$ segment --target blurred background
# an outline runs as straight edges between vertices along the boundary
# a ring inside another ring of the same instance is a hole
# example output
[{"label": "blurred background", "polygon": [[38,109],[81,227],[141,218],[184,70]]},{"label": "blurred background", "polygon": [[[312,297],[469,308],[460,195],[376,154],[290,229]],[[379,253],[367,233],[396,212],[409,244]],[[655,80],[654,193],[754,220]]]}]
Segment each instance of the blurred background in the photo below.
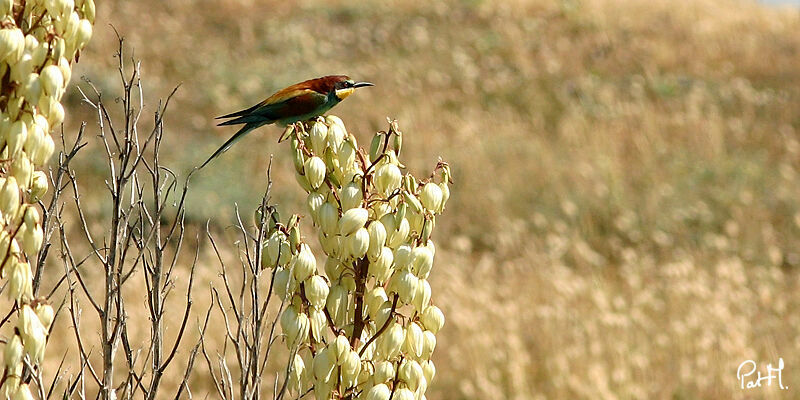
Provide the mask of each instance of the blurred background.
[{"label": "blurred background", "polygon": [[[434,233],[438,251],[431,279],[434,301],[448,317],[433,358],[438,370],[427,399],[646,398],[701,399],[754,398],[800,398],[800,119],[800,12],[795,6],[728,0],[669,1],[665,0],[358,1],[144,0],[140,1],[99,1],[95,35],[73,73],[73,85],[84,75],[109,96],[119,94],[114,25],[141,63],[147,114],[180,83],[167,115],[163,162],[185,177],[236,130],[215,126],[213,117],[248,107],[284,86],[317,76],[342,73],[377,85],[360,91],[334,110],[363,144],[391,118],[397,118],[405,136],[402,162],[416,175],[426,175],[441,157],[450,163],[455,177],[451,200]],[[250,135],[192,179],[190,222],[202,227],[208,219],[219,235],[231,234],[235,203],[249,215],[263,193],[267,166],[272,156],[273,200],[286,216],[306,199],[294,181],[288,144],[276,142],[281,129],[267,126]],[[763,373],[781,357],[786,361],[783,385],[741,391],[735,370],[744,360],[755,360]],[[73,86],[67,93],[67,133],[86,120],[93,135],[94,115]],[[75,164],[85,174],[103,176],[102,160],[85,157]],[[88,188],[84,202],[98,215],[103,214],[102,192]],[[194,392],[199,397],[212,388],[199,365]],[[218,265],[210,261],[203,279],[213,279]],[[198,294],[196,310],[205,310],[210,299]],[[47,351],[56,364],[62,353]]]}]

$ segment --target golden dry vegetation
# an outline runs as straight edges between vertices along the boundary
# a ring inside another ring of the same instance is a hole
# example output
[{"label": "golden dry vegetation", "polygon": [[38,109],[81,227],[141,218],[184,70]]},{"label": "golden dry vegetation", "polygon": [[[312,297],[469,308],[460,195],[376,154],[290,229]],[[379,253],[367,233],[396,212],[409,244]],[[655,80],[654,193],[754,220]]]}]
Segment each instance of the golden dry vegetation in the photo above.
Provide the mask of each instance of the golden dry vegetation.
[{"label": "golden dry vegetation", "polygon": [[[434,299],[448,318],[434,355],[437,371],[428,399],[623,398],[797,398],[800,388],[800,249],[800,12],[742,1],[702,0],[681,3],[666,0],[462,1],[299,1],[99,1],[96,33],[73,76],[85,75],[108,94],[117,91],[112,23],[141,60],[149,111],[180,82],[166,121],[164,161],[185,176],[234,131],[214,127],[212,117],[248,106],[280,87],[315,76],[339,72],[376,83],[334,109],[363,142],[390,117],[398,119],[405,134],[404,163],[417,175],[431,169],[440,155],[452,165],[455,181],[450,202],[436,229],[437,257],[431,278]],[[209,218],[228,249],[234,249],[230,227],[235,202],[249,214],[262,193],[269,156],[274,153],[273,198],[287,216],[304,198],[294,182],[287,146],[275,143],[280,129],[266,126],[247,138],[194,178],[189,216],[199,227]],[[755,359],[762,369],[783,357],[785,392],[774,387],[740,391],[735,371],[743,360]],[[67,103],[67,133],[92,115],[73,88]],[[218,265],[210,249],[202,248],[199,282],[216,280]],[[57,335],[47,350],[54,366],[71,344]],[[195,372],[195,397],[211,389],[203,364]],[[101,173],[101,161],[86,157],[79,161],[85,174]],[[104,207],[89,187],[90,207],[98,218]],[[209,301],[206,290],[197,290],[196,310],[205,310]]]}]

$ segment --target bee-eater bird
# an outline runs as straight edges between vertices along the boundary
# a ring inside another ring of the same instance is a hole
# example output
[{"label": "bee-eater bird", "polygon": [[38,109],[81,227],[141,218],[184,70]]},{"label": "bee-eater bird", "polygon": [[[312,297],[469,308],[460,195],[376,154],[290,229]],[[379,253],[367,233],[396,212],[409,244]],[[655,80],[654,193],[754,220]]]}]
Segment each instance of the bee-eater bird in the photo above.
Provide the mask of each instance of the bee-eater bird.
[{"label": "bee-eater bird", "polygon": [[202,168],[219,155],[227,150],[236,142],[253,130],[264,125],[276,123],[283,126],[297,122],[312,119],[325,113],[354,92],[356,88],[374,85],[368,82],[356,82],[344,75],[333,75],[309,80],[292,85],[275,93],[263,101],[249,108],[236,112],[218,117],[217,119],[233,118],[218,125],[245,125],[206,160],[199,168]]}]

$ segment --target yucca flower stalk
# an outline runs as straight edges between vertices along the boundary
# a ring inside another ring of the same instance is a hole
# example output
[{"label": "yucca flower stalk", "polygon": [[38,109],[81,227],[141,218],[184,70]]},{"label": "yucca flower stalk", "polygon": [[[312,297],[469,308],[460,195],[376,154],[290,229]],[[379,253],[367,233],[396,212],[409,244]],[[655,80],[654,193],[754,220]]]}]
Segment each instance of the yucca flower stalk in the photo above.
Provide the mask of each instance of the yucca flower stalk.
[{"label": "yucca flower stalk", "polygon": [[[33,399],[29,383],[23,381],[25,364],[36,367],[43,360],[49,329],[54,317],[53,309],[44,298],[36,298],[33,288],[31,265],[36,263],[43,240],[42,222],[37,203],[48,190],[48,180],[41,169],[51,156],[55,146],[50,133],[64,121],[64,110],[60,100],[71,77],[72,65],[90,38],[95,15],[94,0],[0,0],[0,261],[0,277],[6,280],[8,295],[14,300],[17,322],[13,335],[5,340],[1,394],[4,398]],[[39,398],[43,393],[43,388],[39,387]]]},{"label": "yucca flower stalk", "polygon": [[436,334],[445,322],[442,311],[431,303],[431,287],[428,281],[436,251],[431,236],[436,216],[443,211],[449,197],[450,171],[448,164],[440,160],[430,177],[422,181],[403,171],[399,158],[403,137],[395,121],[390,121],[389,131],[376,133],[368,150],[359,148],[355,137],[348,133],[341,119],[331,115],[306,124],[298,124],[288,127],[283,137],[290,140],[297,181],[307,193],[307,211],[317,230],[316,236],[326,256],[321,274],[310,246],[302,241],[298,216],[293,216],[288,225],[274,224],[263,252],[262,267],[276,268],[274,282],[276,294],[287,304],[280,320],[287,346],[294,352],[288,379],[289,390],[300,394],[313,390],[316,399],[366,398],[371,400],[402,399],[424,399],[426,389],[436,373],[431,357],[436,345]]}]

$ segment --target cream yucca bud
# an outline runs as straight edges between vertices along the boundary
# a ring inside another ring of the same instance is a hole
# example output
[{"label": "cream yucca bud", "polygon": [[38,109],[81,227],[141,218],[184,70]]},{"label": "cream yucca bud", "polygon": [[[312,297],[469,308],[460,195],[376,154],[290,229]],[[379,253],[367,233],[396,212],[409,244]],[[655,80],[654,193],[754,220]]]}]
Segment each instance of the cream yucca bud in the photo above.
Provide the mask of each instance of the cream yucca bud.
[{"label": "cream yucca bud", "polygon": [[53,307],[48,304],[40,304],[35,307],[34,311],[42,324],[46,330],[50,330],[49,329],[54,317],[54,312]]},{"label": "cream yucca bud", "polygon": [[431,240],[427,240],[425,247],[427,247],[431,253],[431,255],[435,257],[436,250],[434,242]]},{"label": "cream yucca bud", "polygon": [[72,70],[68,60],[64,57],[60,57],[58,61],[58,66],[61,71],[64,78],[64,86],[66,87],[70,81],[72,72]]},{"label": "cream yucca bud", "polygon": [[7,370],[13,370],[19,365],[22,360],[23,354],[23,350],[24,352],[22,341],[19,335],[14,334],[8,341],[5,346],[3,355],[4,359],[4,365]]},{"label": "cream yucca bud", "polygon": [[27,261],[21,261],[14,259],[9,259],[6,264],[5,268],[10,268],[9,287],[9,297],[18,302],[25,300],[31,299],[32,295],[32,286],[31,282],[32,276],[30,266]]},{"label": "cream yucca bud", "polygon": [[46,117],[41,114],[37,113],[33,116],[33,122],[40,127],[42,131],[44,134],[49,136],[50,128],[49,122],[48,122]]},{"label": "cream yucca bud", "polygon": [[399,130],[395,130],[393,137],[393,146],[396,153],[396,155],[400,153],[402,149],[403,139],[403,134]]},{"label": "cream yucca bud", "polygon": [[338,117],[331,115],[326,116],[326,120],[329,126],[327,138],[328,145],[334,152],[338,152],[344,140],[347,136],[347,132],[342,121]]},{"label": "cream yucca bud", "polygon": [[18,324],[18,328],[21,333],[21,336],[26,353],[38,364],[43,357],[46,344],[46,338],[47,332],[32,309],[27,304],[22,307],[22,312]]},{"label": "cream yucca bud", "polygon": [[367,253],[370,260],[373,261],[380,256],[381,252],[385,245],[387,236],[385,228],[383,224],[377,221],[373,221],[366,227],[369,234],[369,245]]},{"label": "cream yucca bud", "polygon": [[326,347],[316,353],[313,362],[313,369],[314,375],[319,382],[327,382],[331,379],[331,375],[336,364],[336,361],[329,347]]},{"label": "cream yucca bud", "polygon": [[429,360],[431,356],[435,349],[437,341],[435,335],[430,331],[427,330],[423,332],[423,348],[421,356],[421,359],[425,360]]},{"label": "cream yucca bud", "polygon": [[411,304],[416,293],[418,278],[409,271],[405,270],[401,270],[394,273],[391,279],[390,288],[391,292],[398,294],[400,301],[405,304]]},{"label": "cream yucca bud", "polygon": [[315,224],[319,225],[319,214],[318,212],[320,208],[325,202],[326,196],[320,193],[316,192],[309,192],[306,203],[310,216],[311,214],[312,219]]},{"label": "cream yucca bud", "polygon": [[368,315],[372,315],[372,310],[378,310],[384,303],[388,301],[388,297],[383,287],[377,286],[365,293],[365,309]]},{"label": "cream yucca bud", "polygon": [[369,206],[372,213],[374,219],[379,220],[385,215],[392,212],[393,210],[392,206],[387,202],[379,202],[377,203],[373,203]]},{"label": "cream yucca bud", "polygon": [[411,390],[407,388],[401,388],[396,391],[395,392],[393,397],[391,398],[394,400],[415,400],[414,392]]},{"label": "cream yucca bud", "polygon": [[425,380],[422,368],[416,361],[407,359],[402,362],[399,369],[399,377],[401,381],[405,382],[410,390],[415,391],[419,388],[421,383]]},{"label": "cream yucca bud", "polygon": [[27,126],[21,119],[12,124],[9,130],[8,135],[5,139],[8,147],[8,154],[9,158],[16,157],[26,141],[28,134]]},{"label": "cream yucca bud", "polygon": [[31,35],[26,35],[26,48],[30,50],[25,50],[30,53],[30,58],[31,66],[40,66],[44,64],[47,59],[50,50],[47,41],[39,43],[36,38]]},{"label": "cream yucca bud", "polygon": [[316,155],[320,155],[324,153],[327,147],[327,143],[328,127],[324,123],[320,122],[315,122],[311,128],[309,132],[309,136],[311,147],[312,152]]},{"label": "cream yucca bud", "polygon": [[65,115],[64,109],[60,102],[56,99],[50,98],[49,111],[47,120],[51,127],[56,127],[60,125],[64,121]]},{"label": "cream yucca bud", "polygon": [[388,361],[380,361],[375,364],[375,371],[373,375],[373,378],[376,383],[383,383],[387,382],[395,377],[395,371],[394,364]]},{"label": "cream yucca bud", "polygon": [[424,342],[423,331],[419,325],[415,322],[411,322],[406,328],[406,332],[404,345],[403,349],[419,358],[421,356]]},{"label": "cream yucca bud", "polygon": [[[30,146],[37,146],[31,149],[29,153],[33,164],[41,166],[45,164],[53,153],[55,148],[55,144],[51,136],[43,131],[37,126],[35,135],[28,135],[35,137],[36,141],[30,143]],[[26,148],[28,145],[28,141],[26,141]],[[27,148],[25,152],[28,152]]]},{"label": "cream yucca bud", "polygon": [[365,400],[389,400],[392,393],[388,386],[384,383],[380,383],[372,387],[367,394]]},{"label": "cream yucca bud", "polygon": [[317,381],[314,386],[314,396],[315,400],[330,400],[333,395],[333,386],[337,382],[329,380],[330,381]]},{"label": "cream yucca bud", "polygon": [[307,159],[304,164],[304,173],[310,185],[313,189],[319,188],[324,180],[326,172],[326,167],[324,161],[320,158],[315,156]]},{"label": "cream yucca bud", "polygon": [[287,340],[287,346],[292,348],[302,343],[307,340],[309,331],[309,320],[307,315],[303,313],[298,313],[293,306],[289,306],[284,312],[281,317],[280,323]]},{"label": "cream yucca bud", "polygon": [[4,230],[0,230],[0,260],[2,260],[2,266],[0,266],[0,274],[4,279],[7,275],[10,268],[10,264],[16,261],[16,257],[6,257],[10,249],[12,255],[15,255],[19,253],[19,247],[15,240],[11,238],[10,234]]},{"label": "cream yucca bud", "polygon": [[55,65],[48,65],[41,70],[40,77],[40,83],[45,95],[49,96],[53,96],[62,91],[64,86],[64,78],[60,68]]},{"label": "cream yucca bud", "polygon": [[305,366],[304,362],[302,358],[299,354],[295,354],[290,371],[289,372],[288,383],[287,383],[289,390],[295,393],[298,393],[302,391],[302,385],[303,377]]},{"label": "cream yucca bud", "polygon": [[383,326],[392,316],[392,303],[386,300],[384,303],[373,309],[372,307],[370,310],[370,318],[379,326]]},{"label": "cream yucca bud", "polygon": [[363,194],[360,185],[356,184],[355,182],[351,182],[344,186],[339,193],[339,196],[341,201],[342,209],[345,211],[354,208],[360,207],[363,200]]},{"label": "cream yucca bud", "polygon": [[337,365],[341,365],[345,358],[345,356],[350,350],[350,345],[348,339],[343,335],[338,335],[333,342],[329,346],[336,361]]},{"label": "cream yucca bud", "polygon": [[291,261],[293,257],[291,244],[288,237],[281,231],[277,239],[280,240],[280,246],[273,249],[277,255],[277,264],[281,266],[286,266]]},{"label": "cream yucca bud", "polygon": [[344,179],[344,175],[339,163],[338,159],[332,148],[327,148],[324,153],[323,158],[329,173],[329,179],[334,187],[340,187]]},{"label": "cream yucca bud", "polygon": [[[336,258],[344,258],[345,255],[343,250],[341,247],[341,241],[339,236],[333,235],[327,236],[324,232],[320,231],[318,236],[323,250],[328,256]],[[328,277],[333,278],[332,275]]]},{"label": "cream yucca bud", "polygon": [[[24,102],[24,98],[15,96],[13,96],[8,99],[7,108],[7,113],[9,117],[13,120],[17,119]],[[0,68],[2,65],[0,63]],[[13,74],[13,68],[12,71]]]},{"label": "cream yucca bud", "polygon": [[11,126],[12,122],[8,115],[5,113],[0,113],[0,143],[5,143],[9,130]]},{"label": "cream yucca bud", "polygon": [[408,269],[411,265],[412,260],[413,250],[410,245],[402,245],[398,246],[394,252],[394,264],[397,269]]},{"label": "cream yucca bud", "polygon": [[299,282],[303,281],[310,277],[314,273],[316,272],[316,260],[310,248],[307,244],[303,243],[300,246],[300,250],[292,261],[292,266],[294,278]]},{"label": "cream yucca bud", "polygon": [[22,94],[28,102],[33,104],[37,104],[42,92],[41,83],[39,78],[39,74],[35,73],[31,73],[23,81],[21,87],[17,88],[22,90]]},{"label": "cream yucca bud", "polygon": [[333,285],[330,289],[328,297],[326,301],[326,307],[332,319],[337,326],[343,326],[346,320],[348,304],[348,292],[340,285]]},{"label": "cream yucca bud", "polygon": [[335,234],[338,227],[339,221],[339,215],[338,210],[336,206],[330,202],[327,202],[320,206],[319,213],[319,224],[321,229],[325,234],[330,235]]},{"label": "cream yucca bud", "polygon": [[94,0],[84,0],[82,8],[83,15],[90,23],[94,23],[95,19],[96,12]]},{"label": "cream yucca bud", "polygon": [[262,256],[262,268],[271,268],[277,265],[284,265],[291,260],[291,250],[290,245],[284,233],[279,231],[275,231],[266,242],[265,247],[266,252]]},{"label": "cream yucca bud", "polygon": [[363,228],[368,218],[369,214],[367,210],[363,208],[353,208],[345,211],[338,225],[339,230],[339,234],[344,236],[349,235],[361,228]]},{"label": "cream yucca bud", "polygon": [[409,221],[410,231],[419,233],[423,232],[424,228],[425,220],[425,215],[422,213],[420,213],[413,211],[407,214],[407,220]]},{"label": "cream yucca bud", "polygon": [[368,268],[369,275],[374,276],[378,282],[384,283],[391,276],[392,270],[392,264],[394,259],[394,255],[389,247],[383,247],[380,252],[380,254],[374,261],[370,261]]},{"label": "cream yucca bud", "polygon": [[373,138],[370,145],[369,155],[370,161],[374,163],[378,159],[382,153],[384,143],[385,139],[385,133],[377,133]]},{"label": "cream yucca bud", "polygon": [[[329,279],[334,280],[338,280],[342,274],[344,269],[339,259],[329,256],[326,260],[324,268],[325,272]],[[324,239],[319,240],[322,242]]]},{"label": "cream yucca bud", "polygon": [[327,325],[327,320],[325,315],[322,310],[312,306],[309,310],[309,315],[310,327],[313,339],[316,343],[322,342],[323,336],[324,331]]},{"label": "cream yucca bud", "polygon": [[433,260],[433,255],[429,248],[424,246],[420,246],[413,249],[411,253],[411,259],[412,270],[418,277],[427,278],[432,268]]},{"label": "cream yucca bud", "polygon": [[25,38],[21,30],[15,27],[12,28],[0,29],[0,62],[4,60],[8,62],[8,64],[13,66],[22,56],[25,44]]},{"label": "cream yucca bud", "polygon": [[299,222],[299,215],[293,215],[290,220],[289,225],[289,235],[288,233],[289,244],[292,249],[298,248],[301,243],[301,238]]},{"label": "cream yucca bud", "polygon": [[302,376],[302,388],[309,388],[313,386],[315,380],[313,372],[313,365],[314,355],[309,351],[301,351],[300,354],[303,361],[304,366],[304,370]]},{"label": "cream yucca bud", "polygon": [[281,268],[275,272],[274,279],[274,290],[276,295],[283,300],[288,300],[293,295],[297,288],[297,284],[293,276],[291,269],[285,268]]},{"label": "cream yucca bud", "polygon": [[[362,391],[362,395],[370,390],[374,384],[371,378],[374,373],[374,370],[371,363],[367,362],[363,362],[361,368],[361,369],[357,378],[354,386],[355,386]],[[363,396],[359,397],[363,399]]]},{"label": "cream yucca bud", "polygon": [[362,227],[354,233],[349,236],[350,251],[351,257],[358,259],[363,257],[366,255],[369,245],[370,236],[367,230]]},{"label": "cream yucca bud", "polygon": [[[298,148],[294,148],[293,156],[292,159],[295,169],[298,174],[302,173],[304,168],[304,164],[306,159],[302,149]],[[293,144],[298,141],[293,138],[292,142]],[[297,181],[300,181],[299,177]]]},{"label": "cream yucca bud", "polygon": [[429,241],[432,231],[435,226],[435,217],[431,214],[427,214],[425,218],[423,229],[419,236],[419,240],[423,242]]},{"label": "cream yucca bud", "polygon": [[387,230],[388,237],[387,238],[387,242],[389,247],[395,248],[401,244],[406,241],[410,232],[410,226],[408,221],[405,217],[396,224],[397,228],[392,231]]},{"label": "cream yucca bud", "polygon": [[24,252],[30,257],[35,256],[41,248],[43,240],[43,231],[41,226],[38,224],[32,227],[27,227],[27,228],[22,236],[21,241],[22,247]]},{"label": "cream yucca bud", "polygon": [[450,191],[449,186],[447,182],[443,182],[438,184],[442,192],[442,198],[440,206],[438,210],[435,211],[438,213],[440,213],[444,211],[446,204],[449,199],[450,195]]},{"label": "cream yucca bud", "polygon": [[341,375],[344,387],[352,387],[356,382],[358,375],[361,370],[361,360],[357,352],[348,350],[346,354],[341,361]]},{"label": "cream yucca bud", "polygon": [[444,324],[444,315],[440,309],[434,305],[426,307],[421,316],[421,321],[425,328],[435,334],[437,334]]},{"label": "cream yucca bud", "polygon": [[347,171],[349,172],[358,167],[354,164],[356,163],[357,145],[355,144],[355,140],[351,135],[342,143],[340,148],[337,154],[337,158],[339,166],[345,176]]},{"label": "cream yucca bud", "polygon": [[88,42],[92,36],[93,31],[92,24],[89,19],[84,19],[79,22],[73,39],[74,43],[74,48],[77,50],[83,49]]},{"label": "cream yucca bud", "polygon": [[324,308],[329,292],[329,287],[322,276],[316,275],[310,277],[306,280],[304,285],[306,297],[313,306],[319,309]]},{"label": "cream yucca bud", "polygon": [[406,205],[410,207],[413,212],[421,214],[423,211],[423,206],[419,199],[414,195],[407,191],[403,191],[403,199]]},{"label": "cream yucca bud", "polygon": [[390,360],[398,354],[405,339],[405,332],[402,326],[395,322],[393,322],[384,334],[379,337],[378,341],[380,342],[378,346],[378,351],[382,359]]},{"label": "cream yucca bud", "polygon": [[435,366],[433,362],[434,361],[429,360],[422,363],[423,373],[427,382],[430,383],[432,382],[436,372]]},{"label": "cream yucca bud", "polygon": [[[374,321],[370,321],[367,325],[367,329],[362,332],[359,354],[363,360],[373,360],[375,352],[376,346],[375,342],[370,343],[366,348],[362,348],[365,343],[370,340],[372,334],[374,334],[375,329],[372,329],[375,325]],[[372,364],[362,364],[362,374],[366,371],[373,373],[372,369]],[[361,380],[366,381],[366,379],[358,378]]]},{"label": "cream yucca bud", "polygon": [[438,212],[441,208],[442,200],[443,196],[441,188],[436,184],[432,182],[428,182],[423,188],[420,195],[420,200],[426,209],[434,212]]},{"label": "cream yucca bud", "polygon": [[427,280],[428,279],[419,279],[418,282],[416,292],[414,297],[413,304],[417,312],[420,313],[429,305],[431,297],[431,287]]},{"label": "cream yucca bud", "polygon": [[48,12],[49,12],[54,16],[66,17],[74,8],[75,6],[74,0],[55,0],[53,3],[52,8],[48,8]]},{"label": "cream yucca bud", "polygon": [[33,206],[25,206],[23,214],[23,221],[27,226],[28,228],[32,228],[40,223],[40,218],[38,210]]},{"label": "cream yucca bud", "polygon": [[402,185],[405,190],[406,191],[410,193],[417,193],[418,184],[416,179],[413,175],[409,174],[408,174],[403,177],[403,180]]},{"label": "cream yucca bud", "polygon": [[16,212],[20,202],[20,194],[18,185],[15,177],[10,176],[5,179],[5,182],[0,190],[0,210],[2,214],[7,216],[14,215]]},{"label": "cream yucca bud", "polygon": [[20,377],[22,373],[22,364],[19,364],[16,370],[11,370],[7,376],[5,381],[0,389],[1,396],[5,399],[13,399],[13,396],[15,396],[20,383]]},{"label": "cream yucca bud", "polygon": [[28,384],[22,382],[17,389],[11,400],[35,400],[32,394]]},{"label": "cream yucca bud", "polygon": [[395,165],[390,163],[386,163],[377,168],[375,175],[374,182],[376,188],[381,194],[388,195],[400,187],[402,176],[400,169]]}]

